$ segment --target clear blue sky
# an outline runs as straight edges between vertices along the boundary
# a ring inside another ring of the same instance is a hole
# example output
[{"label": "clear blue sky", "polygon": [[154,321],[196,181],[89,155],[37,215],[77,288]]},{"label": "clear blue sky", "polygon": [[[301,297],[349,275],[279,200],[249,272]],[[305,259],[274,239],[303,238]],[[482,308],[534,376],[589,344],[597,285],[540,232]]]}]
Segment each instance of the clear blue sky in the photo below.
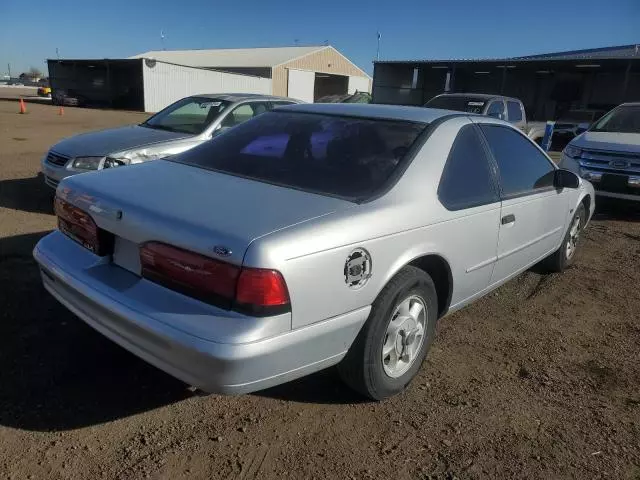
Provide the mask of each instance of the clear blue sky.
[{"label": "clear blue sky", "polygon": [[301,45],[322,44],[325,40],[370,73],[376,52],[376,31],[381,31],[381,59],[500,57],[623,44],[640,43],[640,0],[422,0],[351,2],[347,0],[321,0],[312,2],[301,0],[214,0],[0,0],[0,72],[5,72],[9,61],[13,72],[21,72],[33,65],[46,71],[45,58],[55,58],[57,46],[61,58],[122,58],[153,49],[161,49],[160,31],[164,29],[166,49],[211,48],[294,45],[296,38]]}]

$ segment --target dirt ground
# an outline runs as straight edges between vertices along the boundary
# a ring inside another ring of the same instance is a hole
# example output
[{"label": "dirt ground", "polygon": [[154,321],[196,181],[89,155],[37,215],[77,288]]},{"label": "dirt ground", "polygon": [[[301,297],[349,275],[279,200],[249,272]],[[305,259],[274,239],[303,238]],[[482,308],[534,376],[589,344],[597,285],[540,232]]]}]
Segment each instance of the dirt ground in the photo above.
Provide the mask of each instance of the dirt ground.
[{"label": "dirt ground", "polygon": [[640,479],[640,212],[623,204],[609,204],[600,208],[583,239],[576,265],[562,275],[543,276],[529,271],[482,300],[440,322],[435,343],[419,376],[405,393],[380,404],[364,401],[341,384],[333,369],[269,390],[239,397],[201,396],[102,337],[56,302],[43,288],[30,252],[38,239],[54,227],[49,192],[38,175],[40,159],[51,144],[66,136],[89,130],[141,121],[143,114],[65,108],[65,116],[57,116],[57,107],[28,104],[28,115],[19,115],[17,102],[0,101],[0,479],[227,478],[237,479],[326,478],[386,479],[577,478]]}]

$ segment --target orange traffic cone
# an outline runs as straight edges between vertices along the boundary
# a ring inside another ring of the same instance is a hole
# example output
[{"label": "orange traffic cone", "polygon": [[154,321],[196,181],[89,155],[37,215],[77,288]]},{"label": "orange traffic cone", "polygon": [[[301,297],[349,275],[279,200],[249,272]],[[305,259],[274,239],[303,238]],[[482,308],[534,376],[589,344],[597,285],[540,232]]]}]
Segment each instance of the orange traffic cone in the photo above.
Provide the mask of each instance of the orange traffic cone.
[{"label": "orange traffic cone", "polygon": [[63,106],[60,106],[59,109],[58,115],[61,116],[65,115],[64,114],[64,110]]},{"label": "orange traffic cone", "polygon": [[26,106],[24,101],[21,96],[19,101],[20,105],[20,108],[19,113],[21,114],[25,114],[26,112]]}]

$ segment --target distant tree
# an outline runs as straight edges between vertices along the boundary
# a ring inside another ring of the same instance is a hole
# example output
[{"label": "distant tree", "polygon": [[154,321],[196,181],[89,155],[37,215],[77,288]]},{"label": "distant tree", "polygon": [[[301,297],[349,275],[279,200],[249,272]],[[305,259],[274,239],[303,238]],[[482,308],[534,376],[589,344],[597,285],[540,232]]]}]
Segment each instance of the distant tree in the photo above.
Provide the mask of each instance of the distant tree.
[{"label": "distant tree", "polygon": [[32,66],[29,70],[28,75],[32,78],[38,77],[39,78],[43,76],[42,71],[36,67],[34,67]]}]

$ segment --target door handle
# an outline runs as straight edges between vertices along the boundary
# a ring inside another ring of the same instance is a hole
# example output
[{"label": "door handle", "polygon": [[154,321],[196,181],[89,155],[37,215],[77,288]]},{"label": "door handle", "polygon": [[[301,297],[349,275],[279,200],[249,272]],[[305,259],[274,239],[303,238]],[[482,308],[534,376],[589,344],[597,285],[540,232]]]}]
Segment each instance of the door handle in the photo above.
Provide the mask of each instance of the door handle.
[{"label": "door handle", "polygon": [[515,223],[516,218],[514,214],[508,214],[510,215],[503,216],[501,220],[502,225],[505,225]]}]

